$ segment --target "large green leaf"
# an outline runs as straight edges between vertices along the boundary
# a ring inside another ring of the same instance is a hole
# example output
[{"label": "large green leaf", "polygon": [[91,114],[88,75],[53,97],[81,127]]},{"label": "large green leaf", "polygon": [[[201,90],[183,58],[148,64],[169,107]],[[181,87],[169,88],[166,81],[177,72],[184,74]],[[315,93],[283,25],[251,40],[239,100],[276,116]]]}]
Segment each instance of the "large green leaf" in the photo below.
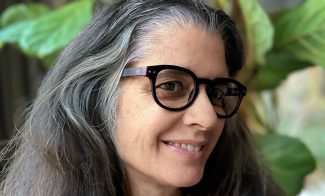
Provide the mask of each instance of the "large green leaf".
[{"label": "large green leaf", "polygon": [[89,20],[92,14],[92,1],[86,0],[82,1],[78,1],[68,4],[60,9],[55,11],[36,20],[25,30],[20,41],[20,45],[23,50],[28,54],[35,55],[41,58],[51,54],[56,51],[62,49],[71,39],[77,35],[77,34]]},{"label": "large green leaf", "polygon": [[258,90],[262,90],[274,88],[278,86],[283,80],[287,78],[288,75],[294,71],[305,68],[311,65],[309,62],[300,61],[300,60],[296,58],[291,54],[285,51],[272,51],[267,54],[266,59],[266,66],[259,67],[256,78],[254,77],[252,82],[250,85],[251,89]]},{"label": "large green leaf", "polygon": [[15,4],[12,6],[6,9],[1,16],[0,21],[1,26],[7,26],[10,24],[16,23],[22,21],[33,19],[45,14],[49,12],[50,11],[48,7],[43,4],[31,3],[33,4]]},{"label": "large green leaf", "polygon": [[[84,0],[82,1],[77,1],[69,4],[57,10],[41,16],[35,19],[29,18],[12,24],[0,30],[0,47],[5,43],[17,43],[24,52],[32,56],[36,56],[40,58],[43,58],[56,52],[64,47],[81,29],[89,20],[92,14],[92,8],[93,2],[89,0]],[[27,9],[30,11],[35,11],[39,14],[42,12],[37,9]],[[18,20],[18,18],[12,19],[8,16],[8,21]],[[37,14],[30,14],[30,16],[37,16]]]},{"label": "large green leaf", "polygon": [[22,37],[25,30],[29,28],[29,27],[32,23],[33,19],[37,18],[45,14],[49,11],[47,7],[41,4],[18,4],[12,6],[5,10],[1,16],[0,20],[3,27],[0,31],[0,49],[6,43],[19,43],[19,42]]},{"label": "large green leaf", "polygon": [[273,36],[274,32],[273,27],[268,16],[256,0],[240,0],[239,2],[242,13],[244,17],[246,35],[248,51],[248,62],[251,65],[256,63],[262,66],[265,62],[265,54],[272,48],[273,42]]},{"label": "large green leaf", "polygon": [[4,43],[13,43],[11,44],[19,43],[19,42],[23,35],[25,29],[29,28],[32,23],[32,21],[30,20],[25,20],[27,21],[23,21],[12,24],[5,28],[0,30],[0,42]]},{"label": "large green leaf", "polygon": [[316,163],[311,153],[308,149],[300,140],[286,136],[284,136],[273,134],[268,134],[264,135],[257,135],[256,140],[262,151],[271,170],[273,177],[289,196],[297,195],[302,188],[305,176],[315,169]]},{"label": "large green leaf", "polygon": [[307,0],[304,4],[293,9],[288,10],[280,14],[274,18],[275,30],[275,42],[274,44],[276,49],[283,49],[288,51],[301,60],[306,61],[312,62],[314,64],[321,65],[325,67],[325,35],[325,1],[313,0]]}]

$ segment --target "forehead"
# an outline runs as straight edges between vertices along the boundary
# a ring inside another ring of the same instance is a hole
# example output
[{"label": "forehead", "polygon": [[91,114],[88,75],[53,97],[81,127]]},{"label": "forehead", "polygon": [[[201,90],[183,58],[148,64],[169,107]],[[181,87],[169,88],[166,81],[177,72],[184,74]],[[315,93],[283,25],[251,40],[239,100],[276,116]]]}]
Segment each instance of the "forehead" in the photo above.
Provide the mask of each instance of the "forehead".
[{"label": "forehead", "polygon": [[224,43],[220,35],[216,32],[204,30],[201,28],[191,25],[179,25],[177,26],[173,25],[171,26],[167,26],[161,29],[156,30],[151,33],[146,41],[145,56],[135,63],[135,66],[162,65],[162,64],[177,65],[189,69],[200,77],[214,78],[217,77],[228,77],[228,72],[225,57]]}]

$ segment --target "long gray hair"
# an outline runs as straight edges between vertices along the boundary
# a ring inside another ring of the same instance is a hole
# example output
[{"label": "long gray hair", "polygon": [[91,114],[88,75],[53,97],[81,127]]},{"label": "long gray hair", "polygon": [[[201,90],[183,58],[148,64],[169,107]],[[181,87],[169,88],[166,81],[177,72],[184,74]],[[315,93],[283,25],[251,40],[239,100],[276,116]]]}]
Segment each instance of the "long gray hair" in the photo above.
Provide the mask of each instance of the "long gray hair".
[{"label": "long gray hair", "polygon": [[[241,68],[243,59],[242,44],[239,34],[233,22],[223,11],[211,9],[198,0],[127,0],[111,5],[101,5],[94,15],[91,21],[79,35],[65,49],[56,63],[46,76],[39,91],[39,95],[30,109],[26,121],[21,129],[2,153],[9,154],[13,152],[3,173],[2,194],[7,195],[32,195],[36,196],[55,195],[85,195],[89,196],[112,195],[129,195],[129,185],[114,146],[114,132],[117,119],[116,107],[119,94],[119,86],[121,74],[124,67],[146,55],[148,48],[151,33],[162,27],[176,25],[190,24],[196,26],[204,31],[215,31],[219,33],[224,41],[226,53],[226,61],[230,75],[234,76]],[[207,163],[203,179],[195,186],[183,189],[183,193],[187,195],[264,195],[272,190],[267,188],[272,185],[256,157],[249,133],[241,128],[228,121],[220,140]]]}]

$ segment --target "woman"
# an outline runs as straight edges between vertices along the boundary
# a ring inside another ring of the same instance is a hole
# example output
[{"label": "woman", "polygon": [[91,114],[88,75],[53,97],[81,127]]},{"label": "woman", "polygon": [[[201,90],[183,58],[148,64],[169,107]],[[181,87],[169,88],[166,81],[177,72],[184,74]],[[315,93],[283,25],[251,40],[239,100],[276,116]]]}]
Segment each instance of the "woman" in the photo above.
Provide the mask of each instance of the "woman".
[{"label": "woman", "polygon": [[22,130],[7,149],[16,148],[5,173],[2,189],[4,195],[167,195],[278,195],[277,189],[258,160],[248,132],[236,124],[235,114],[247,89],[233,78],[242,66],[242,44],[234,23],[223,11],[211,9],[198,0],[161,0],[157,1],[145,0],[129,0],[119,2],[113,5],[103,5],[95,14],[90,23],[81,33],[64,51],[56,64],[44,80],[38,97],[32,107]]}]

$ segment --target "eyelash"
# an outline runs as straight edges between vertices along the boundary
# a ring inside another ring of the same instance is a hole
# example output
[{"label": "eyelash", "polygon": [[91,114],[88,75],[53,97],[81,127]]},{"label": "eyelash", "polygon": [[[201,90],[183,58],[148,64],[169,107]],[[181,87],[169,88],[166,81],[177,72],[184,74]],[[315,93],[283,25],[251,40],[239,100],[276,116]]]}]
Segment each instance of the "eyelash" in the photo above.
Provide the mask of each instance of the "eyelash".
[{"label": "eyelash", "polygon": [[168,89],[162,87],[165,85],[176,84],[176,88],[177,86],[177,85],[183,89],[183,86],[181,82],[177,81],[166,81],[168,82],[164,82],[156,86],[157,89],[157,87],[160,88],[167,90]]}]

